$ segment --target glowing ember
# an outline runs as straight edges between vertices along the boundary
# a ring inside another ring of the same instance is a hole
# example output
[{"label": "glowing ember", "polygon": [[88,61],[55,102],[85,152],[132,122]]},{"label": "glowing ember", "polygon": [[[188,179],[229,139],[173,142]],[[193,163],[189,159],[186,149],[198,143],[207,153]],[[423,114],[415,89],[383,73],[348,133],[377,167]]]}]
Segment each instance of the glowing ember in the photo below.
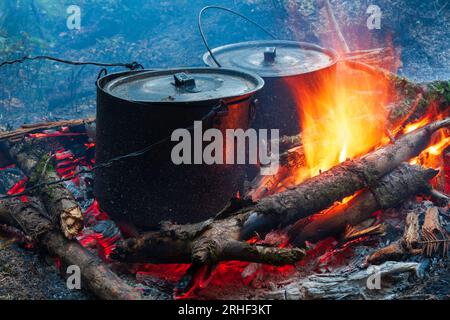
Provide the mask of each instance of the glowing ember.
[{"label": "glowing ember", "polygon": [[432,119],[431,114],[427,114],[427,116],[423,117],[423,118],[415,122],[408,124],[403,131],[404,134],[409,133],[415,130],[423,127],[433,120]]},{"label": "glowing ember", "polygon": [[48,138],[48,137],[69,136],[77,136],[86,135],[86,133],[70,132],[68,127],[62,127],[58,130],[50,129],[49,130],[45,130],[41,132],[28,134],[28,138],[37,139]]},{"label": "glowing ember", "polygon": [[[14,195],[22,193],[26,190],[26,185],[28,181],[28,178],[26,177],[16,183],[7,193],[9,195]],[[27,196],[21,196],[20,199],[23,202],[27,202],[28,200]]]}]

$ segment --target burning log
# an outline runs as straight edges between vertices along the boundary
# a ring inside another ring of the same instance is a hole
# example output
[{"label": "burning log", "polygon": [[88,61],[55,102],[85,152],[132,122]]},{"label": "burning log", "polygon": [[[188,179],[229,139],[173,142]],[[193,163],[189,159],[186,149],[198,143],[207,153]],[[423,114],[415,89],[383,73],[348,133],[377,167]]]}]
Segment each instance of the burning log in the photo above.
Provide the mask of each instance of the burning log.
[{"label": "burning log", "polygon": [[[413,124],[426,117],[429,121],[438,114],[448,116],[450,101],[450,81],[436,81],[431,83],[417,84],[378,68],[363,64],[359,64],[355,61],[349,61],[350,64],[355,64],[355,68],[361,65],[371,73],[377,74],[381,72],[387,77],[394,88],[394,95],[398,97],[392,102],[386,106],[388,111],[387,128],[387,133],[391,141],[394,141],[397,135],[409,124]],[[301,134],[294,136],[284,136],[280,138],[280,168],[278,172],[271,176],[257,176],[249,185],[246,197],[256,200],[269,195],[273,193],[273,189],[288,176],[297,168],[306,166],[306,160],[303,147]]]},{"label": "burning log", "polygon": [[100,259],[93,255],[76,242],[67,240],[59,231],[55,230],[51,221],[46,218],[47,214],[38,199],[30,199],[26,203],[10,200],[0,202],[0,222],[21,229],[26,235],[31,237],[39,246],[58,258],[67,265],[77,265],[80,269],[83,282],[98,297],[102,299],[117,300],[132,300],[143,299],[140,293],[128,285],[106,266]]},{"label": "burning log", "polygon": [[[262,199],[257,203],[247,200],[235,200],[225,209],[214,218],[201,223],[187,225],[163,224],[159,231],[147,233],[135,238],[125,240],[119,243],[111,257],[120,261],[133,262],[176,263],[214,264],[220,261],[237,259],[246,261],[275,264],[279,265],[292,263],[303,258],[304,252],[300,250],[262,247],[239,242],[243,239],[248,239],[256,233],[284,226],[329,207],[336,201],[353,194],[367,186],[376,186],[379,179],[399,166],[402,162],[415,156],[426,147],[433,132],[450,124],[450,118],[429,125],[404,136],[393,144],[388,145],[374,151],[359,159],[345,162],[316,177],[310,179],[293,189]],[[405,196],[410,196],[425,188],[425,182],[435,175],[436,171],[403,165],[392,173],[392,178],[386,178],[384,188],[381,182],[379,195],[384,194],[380,200],[382,207],[390,207]],[[386,187],[394,183],[393,193]],[[392,198],[392,194],[400,195],[395,202]],[[404,185],[405,181],[411,182],[409,188]],[[367,198],[374,197],[372,193],[367,193]]]},{"label": "burning log", "polygon": [[367,262],[371,264],[378,265],[387,261],[397,261],[401,260],[408,255],[416,255],[421,253],[420,245],[419,241],[420,237],[419,232],[419,221],[417,213],[411,212],[407,214],[405,226],[403,237],[399,240],[375,252],[368,257]]},{"label": "burning log", "polygon": [[410,197],[422,193],[428,193],[431,189],[427,182],[439,172],[432,169],[428,169],[415,165],[410,165],[403,163],[396,169],[382,178],[369,189],[363,191],[348,202],[335,208],[331,208],[330,212],[319,213],[308,218],[299,220],[289,231],[291,242],[298,246],[303,246],[305,241],[316,242],[327,237],[336,235],[342,233],[348,225],[356,225],[366,220],[375,212],[381,209],[386,209],[398,206],[401,202]]},{"label": "burning log", "polygon": [[51,215],[52,221],[59,224],[64,235],[69,239],[76,237],[83,228],[83,216],[81,210],[70,192],[65,188],[63,184],[50,184],[60,179],[51,162],[53,158],[47,154],[47,149],[40,140],[29,139],[25,139],[21,141],[13,144],[8,144],[7,148],[11,157],[21,169],[30,179],[30,184],[42,184],[42,188],[39,188],[38,192],[46,208]]},{"label": "burning log", "polygon": [[403,136],[394,143],[386,145],[365,155],[358,159],[348,160],[315,177],[310,178],[294,188],[259,200],[250,216],[244,223],[241,234],[244,239],[252,236],[256,233],[264,233],[279,226],[283,227],[293,223],[300,219],[321,211],[331,206],[335,202],[343,199],[368,186],[372,186],[379,179],[399,166],[402,162],[407,161],[416,156],[427,147],[434,132],[450,125],[450,118],[442,121],[437,121]]},{"label": "burning log", "polygon": [[[264,247],[239,241],[243,223],[253,211],[251,202],[235,199],[230,206],[214,218],[203,223],[188,225],[163,224],[160,231],[145,234],[133,239],[128,239],[118,244],[111,257],[120,261],[129,262],[177,263],[213,264],[225,260],[234,260],[247,261],[280,265],[293,263],[302,258],[304,254],[302,250]],[[321,219],[313,220],[308,229],[303,229],[300,235],[308,235],[310,240],[314,235],[318,241],[333,232],[342,231],[346,225],[363,221],[380,207],[385,208],[394,206],[404,199],[421,191],[430,189],[426,181],[432,178],[437,172],[431,169],[425,169],[419,166],[403,164],[399,168],[379,181],[372,191],[364,192],[355,199],[359,199],[356,205],[336,216],[336,219],[325,220],[325,227],[321,227]]]}]

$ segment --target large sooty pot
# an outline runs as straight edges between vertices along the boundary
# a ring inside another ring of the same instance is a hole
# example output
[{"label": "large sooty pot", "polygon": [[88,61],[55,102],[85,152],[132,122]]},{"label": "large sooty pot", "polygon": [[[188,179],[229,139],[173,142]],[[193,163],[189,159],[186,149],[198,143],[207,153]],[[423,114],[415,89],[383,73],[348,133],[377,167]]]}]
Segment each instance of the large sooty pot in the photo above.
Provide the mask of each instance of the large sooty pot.
[{"label": "large sooty pot", "polygon": [[308,43],[280,40],[264,40],[238,43],[223,46],[211,50],[204,55],[203,59],[206,64],[213,67],[219,65],[226,68],[232,68],[248,72],[252,72],[261,76],[265,82],[264,88],[255,95],[259,101],[255,120],[252,126],[258,129],[280,129],[280,135],[293,135],[300,132],[299,122],[300,116],[298,110],[312,97],[331,95],[334,87],[336,64],[338,56],[333,50],[325,49],[313,44]]},{"label": "large sooty pot", "polygon": [[[96,170],[95,183],[95,195],[102,209],[117,220],[134,224],[141,227],[154,227],[163,220],[171,220],[180,223],[197,222],[212,216],[224,207],[229,199],[242,189],[245,176],[244,165],[220,164],[184,164],[176,165],[172,162],[171,155],[172,148],[180,142],[171,142],[170,136],[175,129],[188,128],[192,137],[191,141],[192,159],[194,151],[194,134],[192,128],[195,120],[202,120],[203,131],[210,128],[219,129],[223,134],[226,129],[240,128],[246,130],[254,113],[252,110],[254,93],[263,88],[264,82],[259,76],[235,70],[207,68],[188,68],[184,69],[157,71],[135,71],[111,74],[99,79],[97,83],[97,131],[96,164],[104,163],[116,157],[135,152],[154,144],[147,152],[135,157],[128,157]],[[224,150],[228,147],[224,141]]]}]

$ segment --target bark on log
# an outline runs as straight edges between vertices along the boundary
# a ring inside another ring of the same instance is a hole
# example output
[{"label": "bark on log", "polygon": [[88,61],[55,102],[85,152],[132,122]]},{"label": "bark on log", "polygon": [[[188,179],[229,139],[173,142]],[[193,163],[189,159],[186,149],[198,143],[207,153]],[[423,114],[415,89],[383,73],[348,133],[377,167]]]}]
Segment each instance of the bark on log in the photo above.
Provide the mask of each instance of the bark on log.
[{"label": "bark on log", "polygon": [[117,260],[125,262],[170,263],[192,263],[196,265],[213,265],[221,261],[235,260],[277,265],[292,264],[302,259],[306,253],[302,250],[297,248],[280,248],[258,245],[254,245],[240,241],[240,233],[242,224],[251,210],[252,204],[248,201],[233,199],[229,206],[214,218],[197,224],[179,225],[166,222],[162,224],[160,230],[144,234],[136,238],[128,239],[119,242],[110,257]]},{"label": "bark on log", "polygon": [[409,212],[406,217],[405,228],[403,236],[403,246],[407,251],[412,253],[420,247],[419,240],[420,242],[419,225],[419,218],[417,212]]},{"label": "bark on log", "polygon": [[369,189],[363,191],[348,202],[333,209],[329,212],[320,213],[296,222],[289,232],[290,239],[292,243],[298,246],[303,246],[305,241],[316,242],[330,236],[334,236],[342,233],[348,225],[356,225],[366,220],[375,212],[381,209],[396,207],[406,199],[418,194],[428,193],[431,189],[428,183],[438,172],[432,169],[428,169],[415,165],[411,165],[403,163],[396,169],[381,179]]},{"label": "bark on log", "polygon": [[42,248],[46,250],[51,254],[59,258],[67,265],[77,265],[81,269],[82,285],[86,285],[98,298],[112,300],[138,300],[143,298],[141,294],[135,289],[128,285],[106,266],[100,259],[89,252],[76,242],[67,240],[59,231],[55,230],[51,221],[45,218],[46,214],[43,206],[38,199],[30,199],[30,201],[25,203],[14,200],[0,201],[0,222],[19,228],[29,236]]},{"label": "bark on log", "polygon": [[358,159],[350,160],[344,162],[319,175],[309,179],[292,189],[259,200],[254,211],[244,223],[242,234],[243,239],[248,238],[257,233],[265,233],[279,226],[283,227],[293,223],[300,219],[321,211],[331,206],[335,202],[343,199],[368,186],[372,186],[379,179],[396,168],[399,164],[416,156],[427,147],[433,133],[442,128],[450,126],[450,118],[430,124],[423,128],[414,131],[399,138],[395,143],[386,145]]},{"label": "bark on log", "polygon": [[[56,150],[47,140],[33,139],[25,139],[21,141],[13,144],[4,142],[11,158],[30,179],[30,185],[51,183],[60,179],[56,172],[52,162],[52,157],[48,154]],[[36,191],[42,200],[47,210],[51,215],[52,221],[60,226],[61,230],[68,239],[72,239],[80,233],[83,227],[83,216],[80,208],[70,192],[61,184],[44,185]]]}]

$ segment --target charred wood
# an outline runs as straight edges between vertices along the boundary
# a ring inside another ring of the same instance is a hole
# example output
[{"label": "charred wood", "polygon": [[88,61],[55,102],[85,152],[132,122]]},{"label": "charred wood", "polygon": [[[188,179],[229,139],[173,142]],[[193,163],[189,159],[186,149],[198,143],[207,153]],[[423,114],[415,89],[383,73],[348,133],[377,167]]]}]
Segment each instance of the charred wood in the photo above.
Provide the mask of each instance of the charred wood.
[{"label": "charred wood", "polygon": [[387,261],[399,261],[403,259],[409,255],[416,255],[422,253],[420,242],[419,225],[419,221],[418,214],[414,212],[409,212],[406,218],[405,227],[403,237],[399,240],[385,247],[378,250],[373,253],[368,257],[367,262],[370,264],[378,265]]},{"label": "charred wood", "polygon": [[402,282],[402,276],[409,276],[411,273],[415,275],[419,275],[419,263],[409,262],[386,262],[376,269],[370,268],[359,270],[339,270],[333,273],[312,275],[304,279],[298,280],[285,286],[284,288],[261,294],[261,298],[266,299],[289,300],[299,300],[328,299],[332,300],[353,299],[375,299],[384,298],[388,296],[393,298],[398,297],[400,293],[396,286],[391,287],[394,290],[390,290],[390,286],[380,286],[374,281],[373,283],[369,280],[377,278],[381,280],[388,278],[397,282]]},{"label": "charred wood", "polygon": [[184,225],[178,225],[170,223],[163,223],[159,231],[147,233],[135,238],[123,240],[117,246],[111,257],[120,261],[127,262],[174,263],[192,263],[196,265],[208,264],[213,265],[221,261],[235,260],[277,265],[292,264],[302,259],[305,254],[303,250],[295,248],[279,248],[247,243],[240,240],[240,232],[243,221],[247,218],[252,206],[248,201],[234,199],[227,208],[214,218],[201,223]]},{"label": "charred wood", "polygon": [[380,178],[392,171],[402,163],[418,155],[427,147],[434,132],[450,125],[450,118],[432,123],[423,128],[414,131],[399,138],[395,143],[386,145],[365,155],[360,158],[346,161],[317,176],[311,178],[291,189],[259,200],[255,206],[255,210],[244,223],[242,234],[242,238],[248,238],[257,233],[261,234],[275,228],[286,226],[329,207],[335,202],[343,199],[366,187],[374,185]]},{"label": "charred wood", "polygon": [[327,237],[341,234],[348,225],[356,225],[368,219],[373,213],[381,209],[385,209],[398,206],[403,201],[415,195],[423,193],[428,193],[431,189],[428,183],[438,172],[432,169],[426,169],[422,167],[414,165],[409,165],[404,163],[374,184],[371,188],[363,191],[346,203],[331,209],[330,213],[325,212],[317,214],[307,218],[299,220],[289,231],[291,242],[298,246],[303,246],[305,241],[316,242]]}]

